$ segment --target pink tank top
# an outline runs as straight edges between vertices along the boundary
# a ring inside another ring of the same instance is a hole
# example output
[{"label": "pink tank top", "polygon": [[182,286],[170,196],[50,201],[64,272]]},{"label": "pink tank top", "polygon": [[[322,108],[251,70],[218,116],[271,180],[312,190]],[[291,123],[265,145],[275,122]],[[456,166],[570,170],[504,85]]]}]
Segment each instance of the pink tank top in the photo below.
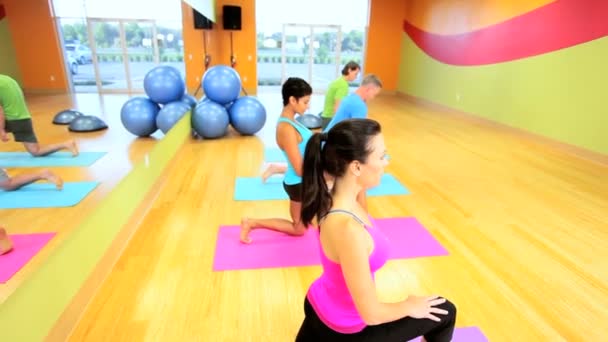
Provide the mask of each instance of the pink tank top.
[{"label": "pink tank top", "polygon": [[[364,329],[366,325],[356,308],[345,281],[340,264],[334,262],[326,257],[321,247],[320,252],[323,269],[322,275],[311,285],[306,297],[322,322],[335,331],[346,334],[355,333]],[[368,226],[355,215],[347,211],[339,210],[333,210],[328,213],[341,212],[350,215],[365,227],[372,238],[374,243],[374,247],[369,257],[369,265],[373,279],[376,271],[382,267],[387,261],[389,253],[389,243],[385,236],[373,225],[373,220],[371,220],[373,226]]]}]

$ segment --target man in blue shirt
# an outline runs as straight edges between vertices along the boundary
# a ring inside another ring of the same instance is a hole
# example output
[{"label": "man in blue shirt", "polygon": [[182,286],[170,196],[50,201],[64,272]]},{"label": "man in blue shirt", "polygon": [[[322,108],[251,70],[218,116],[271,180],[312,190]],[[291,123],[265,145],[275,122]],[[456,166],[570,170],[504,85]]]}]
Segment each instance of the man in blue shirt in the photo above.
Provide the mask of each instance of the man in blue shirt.
[{"label": "man in blue shirt", "polygon": [[367,102],[371,101],[380,91],[382,87],[382,84],[378,77],[372,74],[369,74],[363,78],[361,85],[353,93],[346,96],[340,103],[339,107],[334,116],[323,132],[327,132],[340,121],[353,118],[366,118],[368,110],[367,107]]},{"label": "man in blue shirt", "polygon": [[[343,98],[339,105],[339,107],[334,116],[323,132],[327,132],[335,125],[341,121],[354,118],[366,118],[368,110],[367,103],[374,98],[380,91],[382,87],[382,84],[378,77],[372,74],[369,74],[363,78],[361,85],[352,93]],[[367,211],[366,191],[364,190],[358,194],[357,199],[361,206]],[[333,180],[326,174],[326,178],[328,181],[328,187],[333,188]]]}]

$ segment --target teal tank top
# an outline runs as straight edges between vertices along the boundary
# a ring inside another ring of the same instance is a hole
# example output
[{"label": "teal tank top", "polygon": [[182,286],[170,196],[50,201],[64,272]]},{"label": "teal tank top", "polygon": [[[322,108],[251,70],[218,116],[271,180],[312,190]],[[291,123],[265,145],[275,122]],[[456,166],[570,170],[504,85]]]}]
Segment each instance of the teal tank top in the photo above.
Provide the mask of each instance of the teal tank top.
[{"label": "teal tank top", "polygon": [[[298,148],[303,160],[305,152],[306,144],[313,134],[310,130],[301,124],[283,117],[280,117],[278,122],[284,122],[288,123],[294,127],[298,132],[302,138],[302,141],[298,144]],[[298,176],[285,151],[281,150],[287,161],[287,170],[285,174],[284,183],[288,185],[293,185],[301,183],[302,180],[300,176]]]}]

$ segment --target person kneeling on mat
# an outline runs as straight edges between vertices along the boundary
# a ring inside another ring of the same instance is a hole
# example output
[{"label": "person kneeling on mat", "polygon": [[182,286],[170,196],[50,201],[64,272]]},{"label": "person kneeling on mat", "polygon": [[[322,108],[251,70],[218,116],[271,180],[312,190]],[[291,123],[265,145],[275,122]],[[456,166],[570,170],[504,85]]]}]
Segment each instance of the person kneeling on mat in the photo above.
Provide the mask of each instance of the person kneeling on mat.
[{"label": "person kneeling on mat", "polygon": [[21,142],[29,153],[34,156],[44,156],[62,150],[68,150],[73,156],[77,156],[79,152],[75,140],[70,140],[62,143],[43,146],[39,144],[34,131],[30,112],[27,107],[23,93],[20,87],[16,81],[8,76],[0,74],[0,139],[4,142],[10,141],[6,133],[12,133],[16,142]]},{"label": "person kneeling on mat", "polygon": [[283,108],[276,127],[276,140],[287,161],[287,165],[283,169],[285,176],[283,186],[290,199],[290,207],[291,221],[279,218],[262,219],[242,218],[240,240],[244,243],[250,243],[249,233],[252,229],[263,228],[274,230],[297,236],[303,235],[306,231],[306,226],[302,225],[299,217],[300,213],[301,199],[302,194],[301,179],[302,160],[306,144],[312,133],[309,129],[294,119],[296,114],[302,114],[308,109],[312,92],[312,88],[304,79],[290,76],[282,86]]},{"label": "person kneeling on mat", "polygon": [[344,97],[330,122],[328,124],[323,130],[323,132],[327,132],[338,123],[343,120],[355,118],[367,118],[368,112],[367,104],[379,94],[382,88],[382,83],[378,77],[372,74],[369,74],[364,77],[359,87],[352,93]]},{"label": "person kneeling on mat", "polygon": [[[300,217],[303,225],[311,224],[315,218],[318,222],[323,273],[308,289],[304,302],[305,318],[296,337],[296,342],[319,341],[368,341],[399,342],[408,341],[422,335],[427,342],[447,342],[452,340],[456,319],[456,306],[440,296],[411,296],[400,302],[389,303],[378,301],[373,275],[387,262],[390,252],[390,246],[386,236],[374,225],[369,213],[357,202],[357,194],[378,185],[387,164],[385,145],[380,126],[377,122],[369,119],[349,119],[336,124],[328,133],[315,133],[308,143],[305,152],[302,181],[303,194]],[[328,173],[335,178],[333,190],[328,191],[324,173]]]},{"label": "person kneeling on mat", "polygon": [[360,70],[360,65],[353,61],[349,61],[343,68],[340,77],[332,82],[330,84],[326,92],[324,102],[324,108],[321,114],[322,121],[322,125],[321,129],[324,130],[332,119],[338,108],[342,99],[348,95],[349,91],[349,83],[355,80]]},{"label": "person kneeling on mat", "polygon": [[0,189],[7,191],[13,191],[18,189],[24,186],[40,180],[46,180],[54,184],[59,191],[63,188],[63,180],[58,176],[54,173],[49,170],[45,169],[37,172],[21,174],[14,177],[10,177],[5,169],[0,169]]}]

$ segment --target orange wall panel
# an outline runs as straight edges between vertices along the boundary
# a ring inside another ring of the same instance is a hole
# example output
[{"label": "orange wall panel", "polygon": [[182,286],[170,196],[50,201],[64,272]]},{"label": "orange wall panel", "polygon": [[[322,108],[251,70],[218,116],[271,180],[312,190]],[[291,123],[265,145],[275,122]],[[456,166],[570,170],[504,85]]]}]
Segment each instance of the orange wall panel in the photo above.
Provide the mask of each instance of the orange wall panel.
[{"label": "orange wall panel", "polygon": [[25,90],[62,91],[68,91],[68,81],[66,77],[65,66],[55,23],[51,14],[51,6],[49,0],[4,0],[6,15],[9,25],[22,80],[22,86]]},{"label": "orange wall panel", "polygon": [[402,29],[406,3],[402,0],[370,0],[370,14],[367,38],[365,69],[366,74],[372,73],[377,75],[383,83],[384,89],[390,91],[396,90],[398,81],[399,70],[399,66],[401,62],[400,50],[402,39]]},{"label": "orange wall panel", "polygon": [[[184,50],[184,58],[186,66],[186,84],[191,93],[198,87],[205,69],[204,60],[204,35],[207,35],[207,52],[211,57],[210,66],[221,64],[230,65],[230,34],[232,31],[232,41],[233,53],[236,57],[237,63],[235,67],[241,78],[243,87],[249,92],[255,93],[257,89],[257,56],[255,10],[255,0],[215,0],[216,20],[212,30],[199,30],[194,28],[192,8],[182,1]],[[238,31],[223,30],[222,17],[223,5],[233,5],[241,7],[242,30]]]}]

